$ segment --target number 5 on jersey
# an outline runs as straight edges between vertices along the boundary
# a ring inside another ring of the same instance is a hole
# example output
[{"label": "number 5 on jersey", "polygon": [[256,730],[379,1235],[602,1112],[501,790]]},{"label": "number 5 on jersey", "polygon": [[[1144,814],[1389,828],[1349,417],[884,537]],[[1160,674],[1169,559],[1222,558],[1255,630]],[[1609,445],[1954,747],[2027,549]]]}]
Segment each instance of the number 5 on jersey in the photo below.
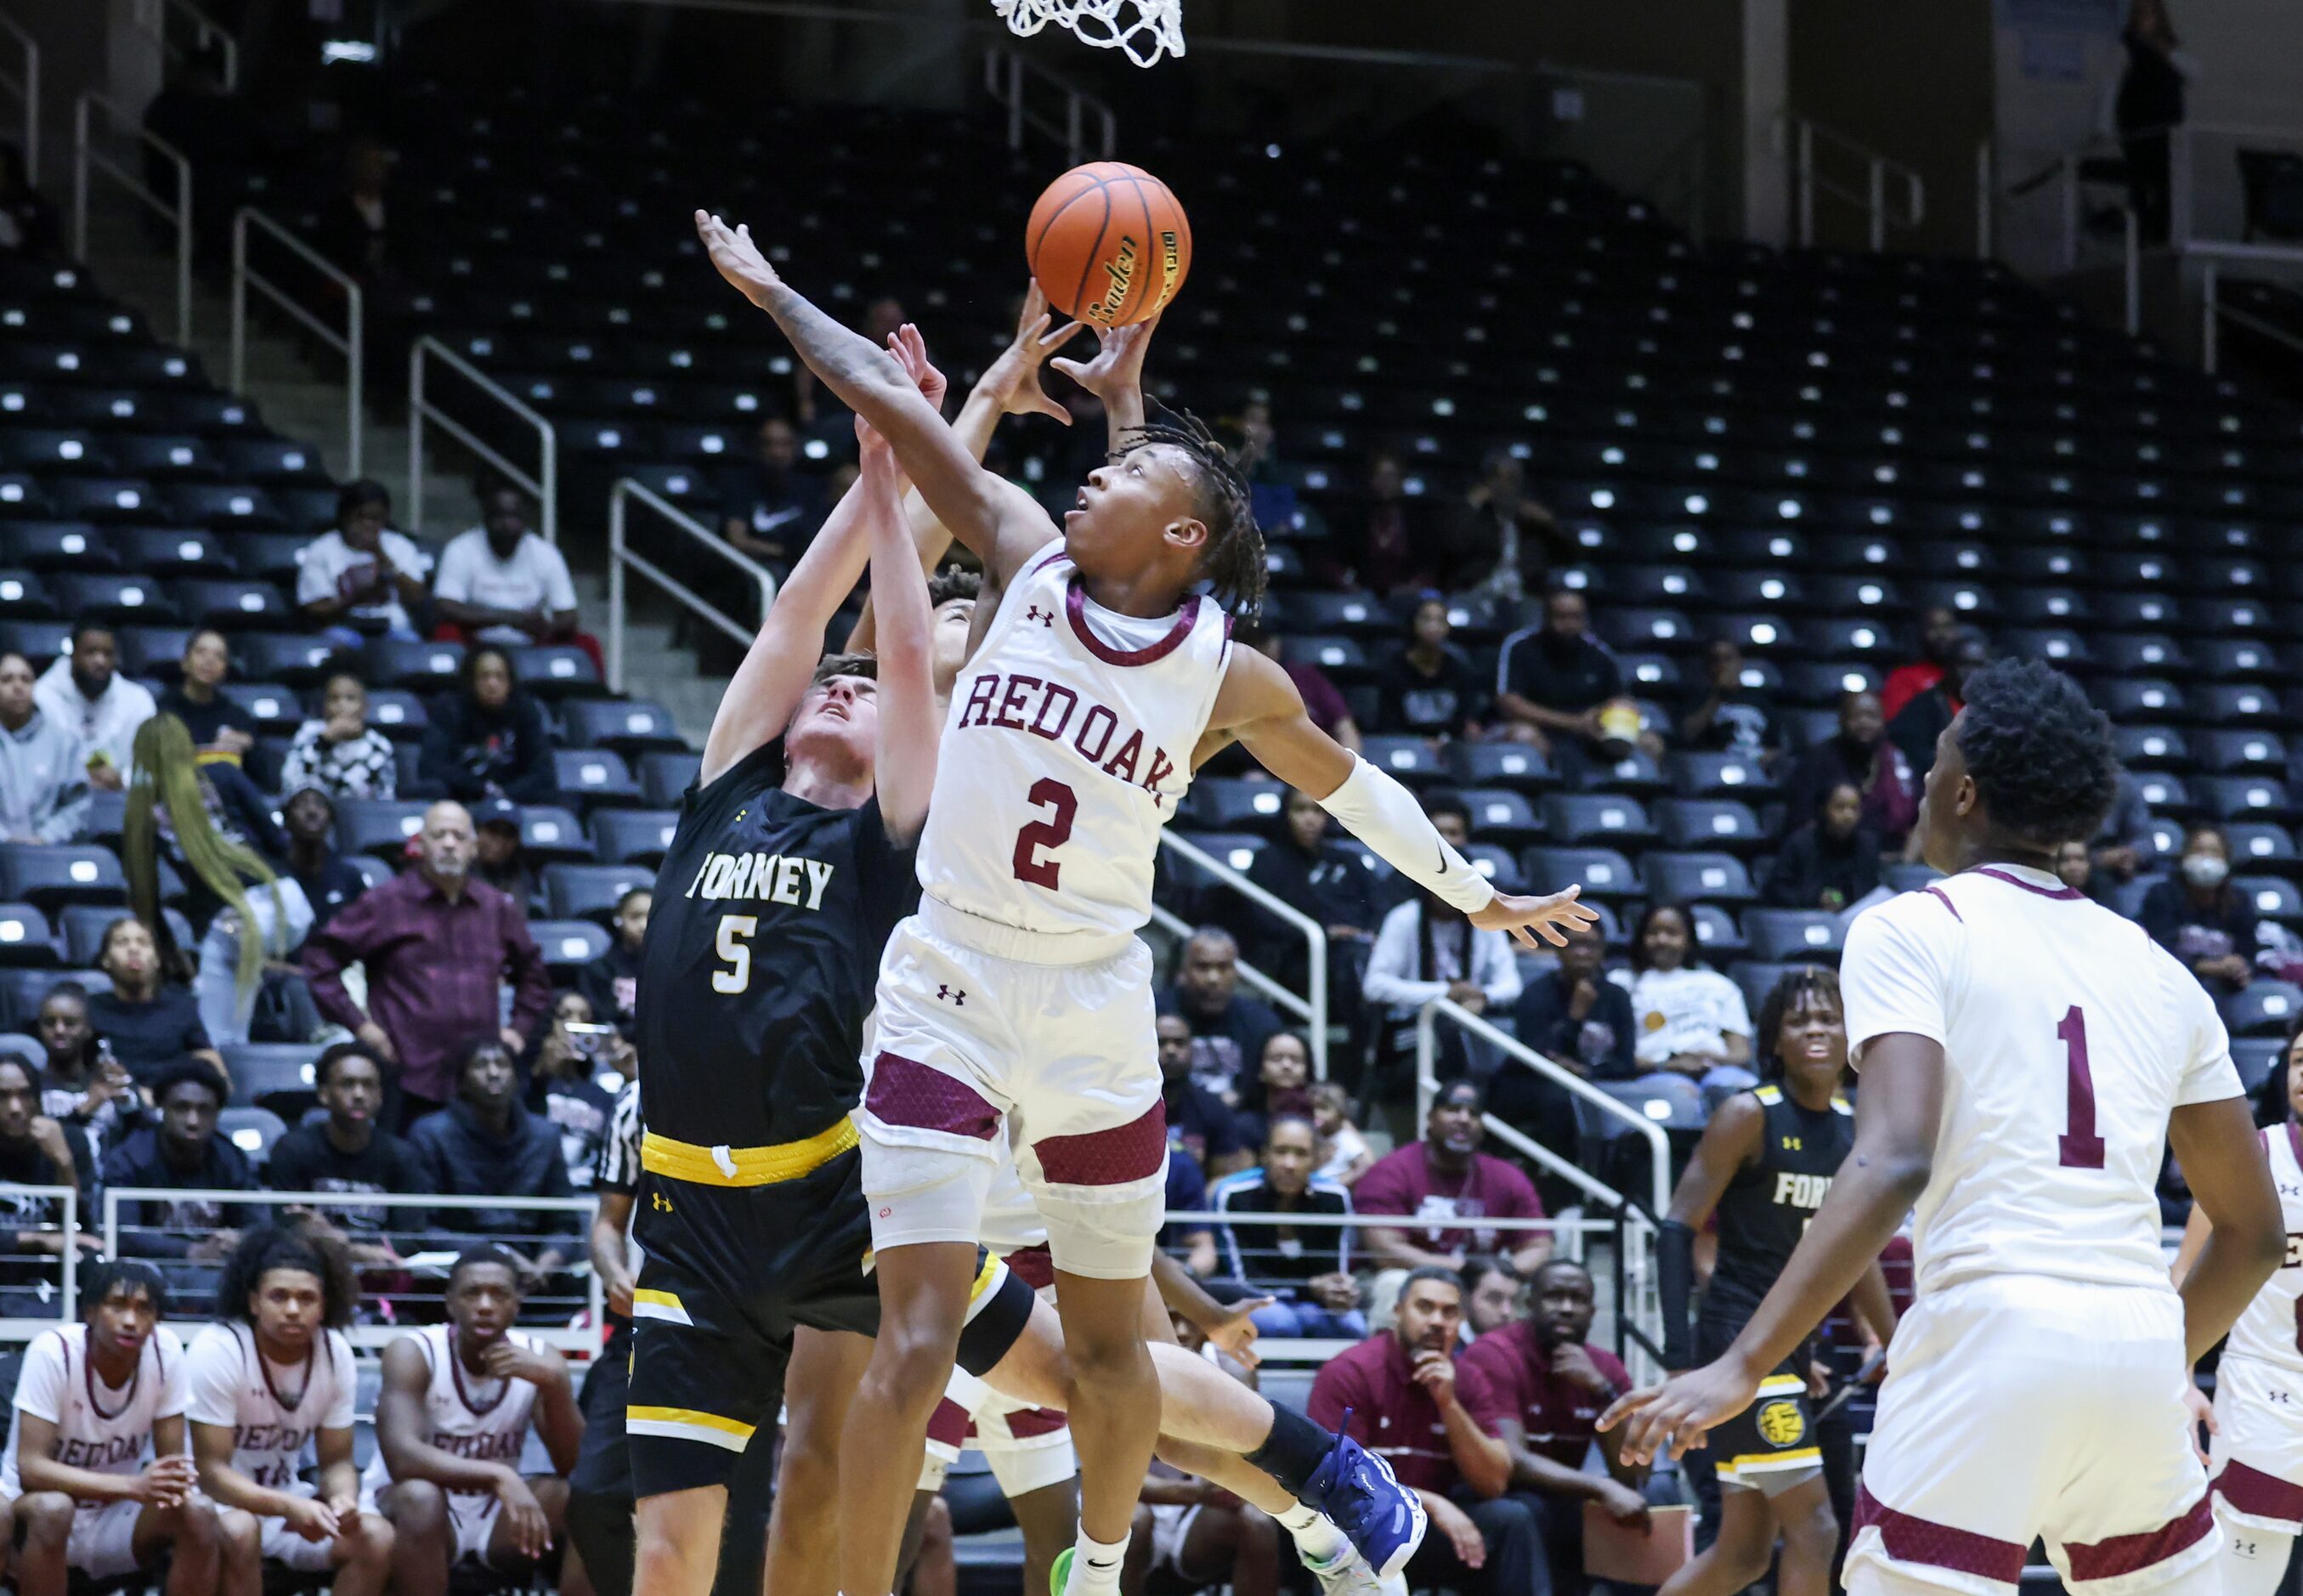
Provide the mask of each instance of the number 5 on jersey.
[{"label": "number 5 on jersey", "polygon": [[1042,848],[1053,851],[1070,838],[1077,806],[1076,794],[1069,785],[1051,778],[1043,778],[1033,784],[1026,796],[1034,807],[1045,806],[1052,810],[1052,819],[1030,823],[1019,830],[1013,855],[1013,873],[1018,880],[1052,891],[1058,890],[1060,861],[1036,857]]},{"label": "number 5 on jersey", "polygon": [[756,933],[757,919],[755,916],[730,914],[721,917],[715,939],[715,951],[729,967],[713,972],[712,986],[716,992],[731,995],[743,993],[747,990],[752,968],[752,951],[748,940]]}]

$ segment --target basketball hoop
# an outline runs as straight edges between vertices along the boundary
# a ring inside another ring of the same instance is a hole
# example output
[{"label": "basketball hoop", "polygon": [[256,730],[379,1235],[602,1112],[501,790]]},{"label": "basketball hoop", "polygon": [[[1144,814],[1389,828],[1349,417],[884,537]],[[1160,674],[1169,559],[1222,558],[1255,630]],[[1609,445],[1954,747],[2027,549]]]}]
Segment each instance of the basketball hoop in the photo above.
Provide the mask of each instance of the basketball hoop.
[{"label": "basketball hoop", "polygon": [[995,9],[1017,36],[1034,35],[1050,21],[1062,25],[1092,46],[1121,49],[1137,65],[1149,67],[1169,55],[1181,56],[1185,51],[1181,24],[1181,0],[991,0]]}]

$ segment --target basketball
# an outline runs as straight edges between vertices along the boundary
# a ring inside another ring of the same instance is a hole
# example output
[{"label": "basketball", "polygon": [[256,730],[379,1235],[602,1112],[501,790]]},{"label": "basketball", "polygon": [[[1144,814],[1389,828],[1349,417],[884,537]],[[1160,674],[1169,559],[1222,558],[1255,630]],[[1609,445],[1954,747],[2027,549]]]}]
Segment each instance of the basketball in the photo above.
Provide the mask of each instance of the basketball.
[{"label": "basketball", "polygon": [[1049,185],[1032,209],[1027,229],[1027,263],[1056,312],[1101,328],[1125,326],[1151,318],[1171,302],[1189,271],[1191,232],[1182,207],[1164,182],[1140,168],[1118,162],[1093,162],[1069,170]]}]

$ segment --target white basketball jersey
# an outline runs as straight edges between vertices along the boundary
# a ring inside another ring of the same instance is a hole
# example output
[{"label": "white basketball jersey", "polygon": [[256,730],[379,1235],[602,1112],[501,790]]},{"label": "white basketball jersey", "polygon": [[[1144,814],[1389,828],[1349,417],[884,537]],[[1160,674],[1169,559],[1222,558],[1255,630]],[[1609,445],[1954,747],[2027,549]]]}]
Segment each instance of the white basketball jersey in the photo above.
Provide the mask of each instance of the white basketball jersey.
[{"label": "white basketball jersey", "polygon": [[198,1334],[187,1355],[191,1385],[187,1416],[194,1423],[232,1427],[235,1435],[232,1467],[264,1489],[295,1491],[304,1451],[318,1431],[350,1428],[353,1423],[356,1372],[350,1343],[341,1331],[327,1330],[304,1365],[283,1367],[261,1357],[251,1328],[242,1322],[206,1325]]},{"label": "white basketball jersey", "polygon": [[1192,596],[1173,617],[1153,623],[1102,611],[1076,583],[1073,562],[1054,545],[1017,575],[953,691],[917,867],[923,890],[947,906],[1004,925],[1042,933],[1133,933],[1150,919],[1157,839],[1189,789],[1192,754],[1210,716],[1229,656],[1229,621],[1211,600]]},{"label": "white basketball jersey", "polygon": [[[466,1370],[456,1352],[451,1324],[425,1326],[415,1337],[430,1366],[431,1375],[425,1398],[429,1445],[456,1457],[518,1467],[532,1421],[537,1387],[524,1380],[476,1378]],[[377,1493],[393,1482],[380,1447],[365,1472],[364,1485]],[[531,1351],[542,1350],[542,1343],[521,1332],[510,1331],[508,1338],[516,1345]]]},{"label": "white basketball jersey", "polygon": [[2275,1271],[2240,1316],[2231,1333],[2225,1356],[2248,1358],[2303,1372],[2303,1130],[2292,1121],[2262,1131],[2271,1172],[2281,1199],[2286,1241],[2282,1267]]},{"label": "white basketball jersey", "polygon": [[1852,1059],[1882,1034],[1908,1032],[1941,1042],[1946,1057],[1944,1098],[1930,1180],[1914,1212],[1915,1273],[1922,1293],[1981,1274],[2033,1274],[2170,1290],[2155,1191],[2172,1108],[2242,1094],[2223,1026],[2200,984],[2136,925],[2039,871],[1996,864],[1968,871],[1868,910],[1850,930],[1841,977]]},{"label": "white basketball jersey", "polygon": [[[46,1419],[56,1426],[55,1460],[63,1465],[96,1473],[125,1475],[139,1474],[151,1452],[155,1421],[184,1413],[187,1397],[186,1354],[175,1334],[163,1326],[156,1328],[142,1347],[137,1369],[126,1386],[116,1389],[105,1385],[88,1362],[88,1326],[76,1322],[41,1333],[27,1347],[13,1404],[15,1410]],[[23,1493],[17,1451],[22,1434],[21,1422],[10,1437],[0,1469],[0,1495],[13,1499]]]}]

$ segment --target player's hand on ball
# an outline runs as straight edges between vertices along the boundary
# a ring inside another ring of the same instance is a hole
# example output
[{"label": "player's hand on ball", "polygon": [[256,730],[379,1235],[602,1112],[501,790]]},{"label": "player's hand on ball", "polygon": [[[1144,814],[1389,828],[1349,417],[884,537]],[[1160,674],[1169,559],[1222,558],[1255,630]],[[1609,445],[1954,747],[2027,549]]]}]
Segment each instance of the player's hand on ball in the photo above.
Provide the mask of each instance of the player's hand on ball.
[{"label": "player's hand on ball", "polygon": [[1757,1395],[1759,1381],[1722,1361],[1617,1398],[1599,1419],[1600,1431],[1622,1428],[1621,1456],[1627,1464],[1645,1465],[1665,1453],[1676,1460],[1693,1446],[1702,1445],[1706,1432],[1749,1406]]},{"label": "player's hand on ball", "polygon": [[914,324],[906,323],[888,339],[888,347],[931,407],[941,412],[948,389],[948,378],[929,361],[923,337]]},{"label": "player's hand on ball", "polygon": [[1027,289],[1014,340],[986,373],[983,382],[986,391],[999,397],[1005,415],[1046,415],[1068,426],[1072,418],[1067,409],[1047,394],[1039,381],[1039,371],[1047,359],[1078,334],[1084,325],[1074,320],[1050,331],[1053,322],[1044,293],[1034,281]]},{"label": "player's hand on ball", "polygon": [[718,215],[698,209],[695,217],[697,232],[715,268],[732,285],[757,305],[768,291],[780,285],[780,279],[751,237],[747,224],[731,229]]},{"label": "player's hand on ball", "polygon": [[1546,896],[1521,896],[1498,892],[1486,907],[1470,915],[1471,923],[1479,929],[1507,931],[1521,945],[1531,950],[1538,947],[1537,936],[1554,946],[1565,946],[1567,932],[1596,925],[1598,913],[1579,901],[1580,886],[1572,886],[1565,891]]},{"label": "player's hand on ball", "polygon": [[1141,388],[1143,364],[1151,338],[1160,318],[1157,314],[1147,320],[1115,329],[1097,328],[1100,347],[1094,359],[1085,362],[1059,358],[1051,363],[1088,392],[1107,401],[1112,394]]}]

